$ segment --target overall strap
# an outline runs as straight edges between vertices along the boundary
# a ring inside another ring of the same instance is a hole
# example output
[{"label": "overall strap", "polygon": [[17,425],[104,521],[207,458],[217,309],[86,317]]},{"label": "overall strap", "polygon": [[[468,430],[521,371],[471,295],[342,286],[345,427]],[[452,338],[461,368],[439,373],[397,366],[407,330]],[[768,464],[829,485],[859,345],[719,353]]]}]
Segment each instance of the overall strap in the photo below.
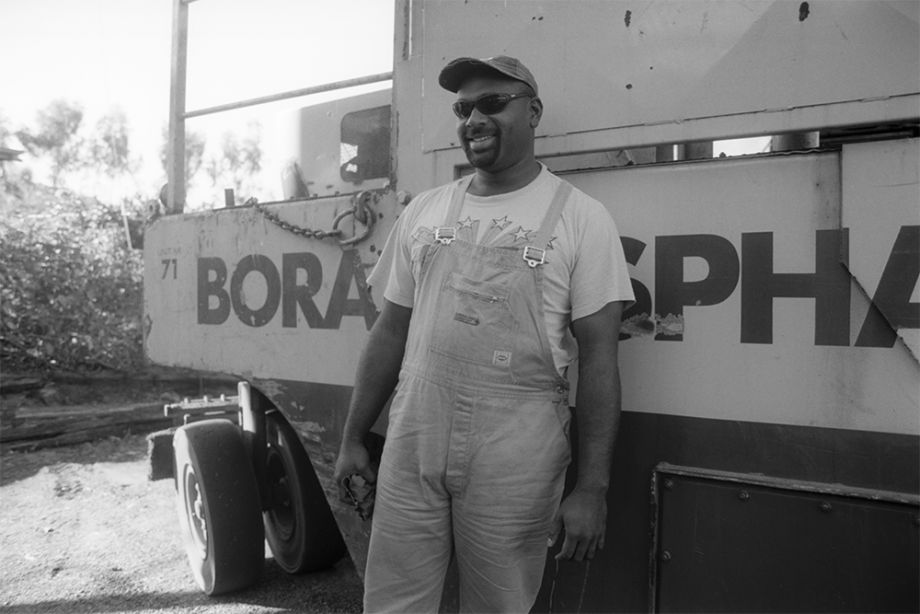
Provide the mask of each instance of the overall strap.
[{"label": "overall strap", "polygon": [[456,224],[463,206],[464,198],[470,184],[474,177],[473,173],[462,178],[455,183],[452,190],[450,204],[448,208],[446,218],[444,222],[445,226],[451,226]]},{"label": "overall strap", "polygon": [[467,189],[472,180],[474,175],[470,174],[455,182],[451,189],[450,197],[450,201],[444,223],[446,225],[435,228],[435,242],[445,245],[449,245],[456,238],[457,232],[456,223],[459,217],[462,207]]},{"label": "overall strap", "polygon": [[572,191],[573,187],[569,182],[562,181],[556,191],[552,201],[546,213],[533,243],[537,247],[545,249],[548,245],[559,219]]},{"label": "overall strap", "polygon": [[561,181],[547,210],[533,243],[524,248],[523,257],[530,267],[535,267],[545,262],[545,253],[561,215],[573,188],[571,184],[565,181]]}]

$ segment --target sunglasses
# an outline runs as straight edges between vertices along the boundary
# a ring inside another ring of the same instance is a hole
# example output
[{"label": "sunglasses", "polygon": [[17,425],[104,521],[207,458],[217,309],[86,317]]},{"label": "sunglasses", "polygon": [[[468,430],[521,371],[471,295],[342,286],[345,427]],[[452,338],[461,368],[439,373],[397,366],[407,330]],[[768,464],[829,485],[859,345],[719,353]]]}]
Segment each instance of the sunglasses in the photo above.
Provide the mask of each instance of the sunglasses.
[{"label": "sunglasses", "polygon": [[530,94],[489,94],[472,101],[459,100],[453,103],[452,110],[459,119],[468,119],[474,108],[484,115],[493,115],[502,112],[510,101],[519,98],[533,98],[534,96]]}]

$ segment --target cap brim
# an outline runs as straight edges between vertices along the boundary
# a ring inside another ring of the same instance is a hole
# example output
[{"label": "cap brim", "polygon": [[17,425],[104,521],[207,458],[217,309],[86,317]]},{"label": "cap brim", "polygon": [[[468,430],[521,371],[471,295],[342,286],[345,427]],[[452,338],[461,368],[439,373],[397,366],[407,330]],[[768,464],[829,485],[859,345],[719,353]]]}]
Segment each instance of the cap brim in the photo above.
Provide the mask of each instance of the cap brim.
[{"label": "cap brim", "polygon": [[504,74],[493,67],[475,58],[457,58],[443,68],[439,76],[439,84],[445,89],[456,94],[468,76],[478,71],[484,71],[499,74]]}]

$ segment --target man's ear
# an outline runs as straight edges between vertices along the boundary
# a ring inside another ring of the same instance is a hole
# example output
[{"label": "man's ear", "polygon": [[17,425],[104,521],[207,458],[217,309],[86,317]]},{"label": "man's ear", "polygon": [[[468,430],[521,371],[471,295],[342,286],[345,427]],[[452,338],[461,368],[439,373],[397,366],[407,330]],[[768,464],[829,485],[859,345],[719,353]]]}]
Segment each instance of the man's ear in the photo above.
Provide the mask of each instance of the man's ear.
[{"label": "man's ear", "polygon": [[542,117],[543,109],[543,105],[542,101],[539,97],[535,97],[530,100],[530,109],[531,113],[530,124],[532,128],[538,127]]}]

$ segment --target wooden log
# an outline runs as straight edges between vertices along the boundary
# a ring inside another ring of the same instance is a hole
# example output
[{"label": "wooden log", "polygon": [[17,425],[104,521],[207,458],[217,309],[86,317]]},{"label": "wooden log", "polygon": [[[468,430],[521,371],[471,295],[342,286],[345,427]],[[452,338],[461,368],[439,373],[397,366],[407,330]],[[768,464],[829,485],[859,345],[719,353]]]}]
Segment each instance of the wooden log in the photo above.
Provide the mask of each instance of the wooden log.
[{"label": "wooden log", "polygon": [[160,430],[170,425],[170,422],[161,419],[156,421],[144,422],[118,423],[94,426],[89,428],[60,433],[56,435],[34,439],[26,439],[0,443],[0,447],[4,450],[23,452],[70,445],[80,444],[110,437],[122,437],[129,434],[143,434]]},{"label": "wooden log", "polygon": [[36,389],[40,388],[44,385],[44,381],[38,378],[30,377],[17,377],[6,377],[0,380],[0,393],[5,394],[14,394]]},{"label": "wooden log", "polygon": [[16,426],[0,431],[0,443],[7,450],[29,450],[81,443],[111,436],[122,436],[128,433],[148,433],[172,426],[172,419],[164,415],[161,404],[149,404],[126,408],[105,408],[95,411],[79,410],[56,414],[35,416],[21,415],[23,422]]}]

